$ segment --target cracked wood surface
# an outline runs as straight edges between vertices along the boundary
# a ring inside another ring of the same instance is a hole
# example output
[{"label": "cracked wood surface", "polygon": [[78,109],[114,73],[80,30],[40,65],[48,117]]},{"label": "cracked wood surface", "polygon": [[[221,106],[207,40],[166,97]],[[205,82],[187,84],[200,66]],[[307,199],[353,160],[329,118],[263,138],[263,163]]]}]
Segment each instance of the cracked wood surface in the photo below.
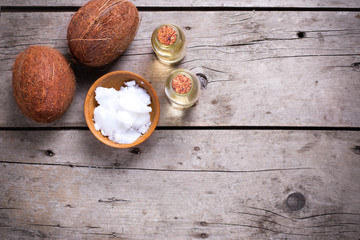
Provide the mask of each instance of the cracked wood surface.
[{"label": "cracked wood surface", "polygon": [[[106,68],[92,69],[73,64],[77,79],[77,91],[71,107],[61,119],[47,126],[86,126],[83,114],[83,103],[87,90],[96,79],[109,71],[120,70],[132,71],[141,75],[151,82],[159,96],[161,107],[159,126],[302,126],[359,127],[360,105],[360,16],[359,12],[312,12],[295,11],[278,12],[220,11],[202,12],[192,11],[188,12],[180,11],[175,14],[171,12],[141,12],[142,22],[136,38],[127,51],[117,60]],[[4,104],[0,111],[0,127],[42,127],[22,115],[16,105],[12,95],[11,80],[11,69],[17,55],[29,46],[39,44],[55,47],[69,58],[66,40],[66,29],[73,12],[4,12],[0,16],[3,28],[0,41],[1,83],[0,101]],[[187,111],[182,112],[172,109],[165,96],[163,84],[167,76],[174,68],[159,63],[152,52],[150,38],[153,29],[161,22],[174,22],[184,27],[188,42],[187,56],[177,68],[189,69],[196,73],[202,73],[209,80],[197,105]]]},{"label": "cracked wood surface", "polygon": [[[303,7],[322,8],[326,7],[335,8],[360,8],[360,3],[356,0],[298,0],[294,1],[268,0],[223,0],[219,1],[209,0],[185,0],[179,1],[157,0],[133,0],[132,2],[138,7],[295,7],[299,8]],[[78,7],[83,5],[89,0],[2,0],[2,6],[76,6]]]},{"label": "cracked wood surface", "polygon": [[[45,238],[60,239],[195,239],[199,238],[218,239],[357,239],[360,235],[360,173],[359,156],[360,132],[332,131],[284,131],[246,130],[242,131],[220,130],[193,130],[184,131],[162,130],[156,131],[149,141],[143,143],[134,150],[108,148],[94,138],[88,131],[71,130],[67,131],[4,131],[0,137],[1,144],[0,182],[7,182],[0,185],[0,236],[4,239]],[[298,211],[290,211],[285,200],[293,192],[301,192],[306,198],[305,207]]]}]

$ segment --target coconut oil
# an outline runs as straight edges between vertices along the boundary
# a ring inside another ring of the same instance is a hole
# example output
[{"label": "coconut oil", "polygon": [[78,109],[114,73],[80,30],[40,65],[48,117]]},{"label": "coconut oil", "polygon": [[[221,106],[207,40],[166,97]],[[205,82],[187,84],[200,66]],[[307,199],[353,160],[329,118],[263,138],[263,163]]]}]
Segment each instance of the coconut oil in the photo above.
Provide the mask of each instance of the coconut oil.
[{"label": "coconut oil", "polygon": [[153,50],[160,61],[167,64],[173,64],[178,62],[182,60],[186,53],[186,44],[185,35],[182,29],[178,26],[174,24],[164,24],[159,26],[154,30],[152,35],[151,42]]},{"label": "coconut oil", "polygon": [[165,93],[168,98],[174,107],[182,109],[191,107],[195,104],[199,97],[200,91],[200,82],[196,75],[189,71],[184,69],[177,69],[170,73],[165,83]]}]

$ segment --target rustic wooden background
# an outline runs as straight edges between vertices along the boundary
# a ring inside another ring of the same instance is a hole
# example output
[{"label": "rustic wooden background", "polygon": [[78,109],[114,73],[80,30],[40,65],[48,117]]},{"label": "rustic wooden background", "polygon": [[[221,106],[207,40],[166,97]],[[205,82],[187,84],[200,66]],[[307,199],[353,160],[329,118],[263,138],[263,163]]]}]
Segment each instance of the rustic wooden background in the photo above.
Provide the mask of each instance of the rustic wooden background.
[{"label": "rustic wooden background", "polygon": [[[77,88],[75,98],[70,108],[61,119],[50,124],[37,124],[21,114],[12,96],[11,69],[17,55],[29,46],[42,44],[56,48],[70,60],[66,40],[67,26],[72,16],[86,0],[14,0],[2,0],[0,20],[0,141],[0,239],[244,239],[360,239],[360,2],[355,0],[298,1],[260,0],[239,1],[235,0],[134,1],[140,12],[142,20],[137,36],[129,48],[118,60],[104,68],[93,69],[72,63],[77,78]],[[113,70],[129,70],[141,75],[150,81],[159,95],[161,106],[161,115],[158,128],[150,138],[136,148],[119,150],[107,147],[92,136],[86,125],[83,114],[83,103],[88,89],[97,78]],[[188,43],[188,52],[185,58],[176,68],[190,69],[200,77],[203,84],[202,95],[197,105],[185,111],[173,109],[167,101],[163,89],[165,78],[174,68],[159,63],[152,52],[150,38],[153,28],[164,22],[173,22],[184,28]]]}]

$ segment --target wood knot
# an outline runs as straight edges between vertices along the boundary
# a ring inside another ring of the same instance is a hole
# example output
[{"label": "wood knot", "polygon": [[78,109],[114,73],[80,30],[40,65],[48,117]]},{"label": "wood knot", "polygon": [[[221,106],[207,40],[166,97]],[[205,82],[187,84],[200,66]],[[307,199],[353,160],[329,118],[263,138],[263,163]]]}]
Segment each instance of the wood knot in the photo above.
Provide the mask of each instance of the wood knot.
[{"label": "wood knot", "polygon": [[208,84],[208,80],[206,76],[202,73],[197,73],[196,75],[198,78],[200,82],[201,86],[202,89],[206,88]]},{"label": "wood knot", "polygon": [[137,148],[133,148],[129,150],[130,153],[137,154],[141,154],[141,149],[136,147]]},{"label": "wood knot", "polygon": [[49,157],[52,157],[56,154],[54,152],[50,150],[46,150],[45,153],[45,155]]},{"label": "wood knot", "polygon": [[287,202],[287,206],[293,211],[297,211],[303,208],[305,205],[306,200],[303,194],[296,192],[297,193],[290,194],[287,199],[286,202]]},{"label": "wood knot", "polygon": [[200,147],[196,146],[194,148],[195,151],[199,151],[200,149]]},{"label": "wood knot", "polygon": [[302,38],[306,37],[306,33],[301,31],[299,31],[298,33],[297,31],[297,36],[298,38]]},{"label": "wood knot", "polygon": [[187,30],[191,30],[191,27],[190,26],[186,26],[185,29]]},{"label": "wood knot", "polygon": [[201,226],[207,226],[207,223],[204,221],[203,221],[199,223]]}]

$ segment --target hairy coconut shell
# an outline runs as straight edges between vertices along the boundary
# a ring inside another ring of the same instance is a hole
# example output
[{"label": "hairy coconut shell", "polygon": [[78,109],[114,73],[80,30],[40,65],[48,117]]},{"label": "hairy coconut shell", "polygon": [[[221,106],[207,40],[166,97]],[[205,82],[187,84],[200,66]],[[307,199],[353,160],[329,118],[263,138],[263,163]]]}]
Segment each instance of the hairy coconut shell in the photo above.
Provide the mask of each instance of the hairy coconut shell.
[{"label": "hairy coconut shell", "polygon": [[51,122],[59,118],[67,110],[71,103],[75,92],[76,84],[74,73],[69,63],[61,53],[51,47],[43,46],[31,46],[19,54],[14,64],[13,69],[12,83],[14,96],[17,103],[23,114],[32,119],[38,122],[45,123]]},{"label": "hairy coconut shell", "polygon": [[72,19],[68,27],[67,37],[70,53],[75,57],[78,62],[89,66],[98,67],[103,66],[111,62],[121,55],[127,48],[135,37],[140,22],[139,18],[139,14],[134,4],[126,0],[92,0],[79,9]]}]

